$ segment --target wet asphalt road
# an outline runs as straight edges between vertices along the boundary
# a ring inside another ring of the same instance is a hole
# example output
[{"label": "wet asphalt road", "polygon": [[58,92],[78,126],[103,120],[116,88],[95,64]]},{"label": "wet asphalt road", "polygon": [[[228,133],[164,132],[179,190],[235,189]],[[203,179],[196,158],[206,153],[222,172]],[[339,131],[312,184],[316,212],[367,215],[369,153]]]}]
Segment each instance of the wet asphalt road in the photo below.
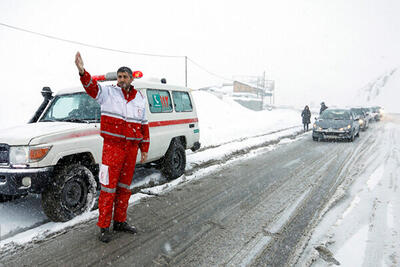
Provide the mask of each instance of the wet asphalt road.
[{"label": "wet asphalt road", "polygon": [[361,168],[362,164],[360,159],[367,147],[377,141],[373,134],[379,133],[380,123],[371,124],[371,129],[361,133],[354,143],[344,142],[313,142],[309,133],[292,143],[280,145],[274,150],[265,152],[249,159],[238,159],[222,167],[217,171],[200,179],[186,183],[163,195],[148,198],[129,208],[127,219],[138,227],[139,233],[134,236],[117,232],[110,243],[104,244],[97,240],[98,229],[94,220],[73,227],[53,236],[0,255],[0,265],[9,266],[97,266],[102,265],[125,266],[238,266],[242,265],[261,266],[280,266],[293,265],[302,249],[307,235],[315,225],[322,209],[345,176],[354,168]]}]

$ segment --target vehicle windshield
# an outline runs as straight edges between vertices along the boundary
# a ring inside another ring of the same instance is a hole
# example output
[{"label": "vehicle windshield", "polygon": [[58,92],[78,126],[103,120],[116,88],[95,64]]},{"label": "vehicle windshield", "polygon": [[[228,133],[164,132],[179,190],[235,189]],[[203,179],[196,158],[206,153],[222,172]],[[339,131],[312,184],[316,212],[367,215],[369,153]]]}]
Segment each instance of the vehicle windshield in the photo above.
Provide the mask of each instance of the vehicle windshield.
[{"label": "vehicle windshield", "polygon": [[81,122],[100,122],[100,118],[101,114],[100,105],[93,99],[85,93],[75,93],[77,94],[60,95],[55,97],[50,106],[46,111],[44,115],[40,120],[41,122],[46,121],[58,121]]},{"label": "vehicle windshield", "polygon": [[350,120],[350,112],[346,110],[326,110],[321,114],[320,118],[323,119],[327,119],[344,120]]}]

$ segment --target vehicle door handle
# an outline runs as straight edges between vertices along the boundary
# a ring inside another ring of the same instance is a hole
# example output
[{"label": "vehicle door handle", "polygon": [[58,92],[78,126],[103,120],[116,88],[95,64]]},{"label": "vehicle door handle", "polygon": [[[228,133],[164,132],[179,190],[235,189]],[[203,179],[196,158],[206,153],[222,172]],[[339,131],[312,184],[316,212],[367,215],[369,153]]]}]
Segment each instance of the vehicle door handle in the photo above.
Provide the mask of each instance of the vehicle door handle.
[{"label": "vehicle door handle", "polygon": [[194,128],[195,126],[195,124],[189,124],[189,128]]}]

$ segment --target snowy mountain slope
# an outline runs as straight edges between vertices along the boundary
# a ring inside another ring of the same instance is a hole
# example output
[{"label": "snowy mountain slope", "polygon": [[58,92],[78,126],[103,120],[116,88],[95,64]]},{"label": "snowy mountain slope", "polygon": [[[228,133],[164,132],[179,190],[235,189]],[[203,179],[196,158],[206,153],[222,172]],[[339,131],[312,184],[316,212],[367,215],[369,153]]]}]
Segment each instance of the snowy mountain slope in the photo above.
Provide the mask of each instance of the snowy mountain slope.
[{"label": "snowy mountain slope", "polygon": [[400,106],[398,102],[400,98],[400,71],[396,68],[387,72],[365,86],[358,91],[357,98],[357,104],[367,106],[381,106],[385,108],[385,112],[396,113],[400,113]]}]

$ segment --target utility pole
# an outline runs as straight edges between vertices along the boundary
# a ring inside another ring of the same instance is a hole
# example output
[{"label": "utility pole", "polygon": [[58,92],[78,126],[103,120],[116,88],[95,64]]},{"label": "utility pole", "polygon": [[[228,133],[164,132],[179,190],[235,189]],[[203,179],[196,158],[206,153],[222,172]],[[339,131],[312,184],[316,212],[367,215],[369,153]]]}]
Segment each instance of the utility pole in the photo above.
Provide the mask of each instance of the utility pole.
[{"label": "utility pole", "polygon": [[185,56],[185,87],[187,87],[187,56]]},{"label": "utility pole", "polygon": [[265,72],[264,70],[263,74],[262,85],[263,90],[262,95],[262,111],[264,108],[264,100],[266,88],[264,87],[266,87]]}]

